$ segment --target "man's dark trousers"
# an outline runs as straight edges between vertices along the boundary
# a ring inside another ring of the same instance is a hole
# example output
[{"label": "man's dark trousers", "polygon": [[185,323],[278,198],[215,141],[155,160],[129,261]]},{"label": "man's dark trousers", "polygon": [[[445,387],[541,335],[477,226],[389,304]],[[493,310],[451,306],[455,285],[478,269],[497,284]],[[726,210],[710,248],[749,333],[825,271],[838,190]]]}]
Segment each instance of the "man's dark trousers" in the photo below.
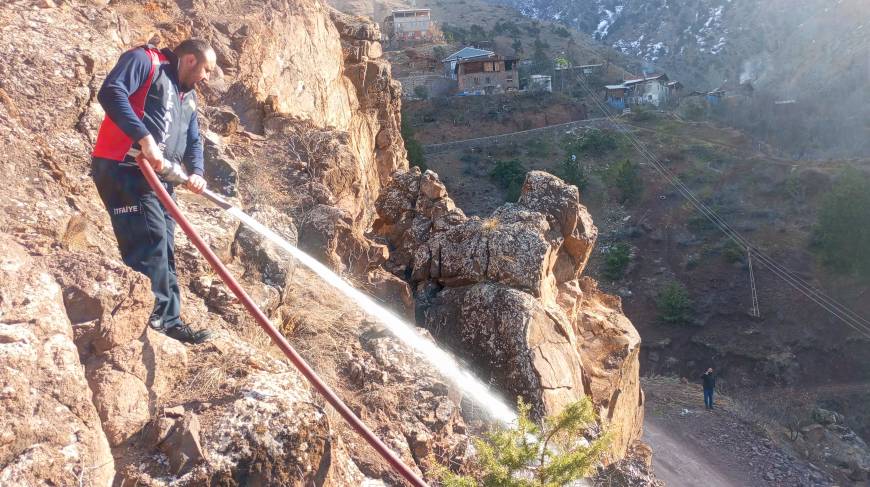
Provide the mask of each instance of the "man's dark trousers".
[{"label": "man's dark trousers", "polygon": [[[152,326],[167,329],[180,324],[180,297],[174,258],[174,234],[175,222],[165,210],[139,169],[134,163],[121,163],[107,159],[93,158],[92,163],[92,176],[101,198],[109,214],[122,259],[128,266],[150,278],[152,291],[155,297],[155,305],[149,322]],[[174,196],[171,186],[164,183],[168,191]]]},{"label": "man's dark trousers", "polygon": [[713,399],[714,389],[708,388],[704,388],[704,397],[705,405],[707,409],[713,409]]}]

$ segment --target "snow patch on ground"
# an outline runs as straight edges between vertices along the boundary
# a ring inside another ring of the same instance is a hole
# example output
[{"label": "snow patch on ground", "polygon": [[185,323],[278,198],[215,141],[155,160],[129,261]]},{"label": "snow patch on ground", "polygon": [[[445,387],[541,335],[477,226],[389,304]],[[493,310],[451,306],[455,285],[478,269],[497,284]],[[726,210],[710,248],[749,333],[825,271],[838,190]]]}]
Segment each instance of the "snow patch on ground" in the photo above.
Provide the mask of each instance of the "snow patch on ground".
[{"label": "snow patch on ground", "polygon": [[642,35],[634,41],[618,40],[612,46],[625,54],[639,57],[650,62],[657,62],[661,57],[670,53],[669,47],[662,42],[654,42],[650,41],[644,42],[646,36]]},{"label": "snow patch on ground", "polygon": [[600,40],[606,38],[610,28],[624,9],[624,5],[618,5],[614,7],[614,10],[610,10],[605,8],[599,3],[599,15],[604,15],[593,34],[593,37]]}]

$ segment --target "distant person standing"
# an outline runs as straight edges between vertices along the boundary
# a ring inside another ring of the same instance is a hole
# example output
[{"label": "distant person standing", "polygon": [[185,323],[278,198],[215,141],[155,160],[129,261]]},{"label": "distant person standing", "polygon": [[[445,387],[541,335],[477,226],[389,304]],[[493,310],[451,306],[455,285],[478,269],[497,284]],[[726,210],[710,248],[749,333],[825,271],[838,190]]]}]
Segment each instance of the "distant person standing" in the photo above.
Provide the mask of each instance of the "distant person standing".
[{"label": "distant person standing", "polygon": [[713,398],[715,386],[715,381],[716,381],[713,368],[708,368],[704,374],[701,377],[703,384],[704,401],[706,409],[713,410]]}]

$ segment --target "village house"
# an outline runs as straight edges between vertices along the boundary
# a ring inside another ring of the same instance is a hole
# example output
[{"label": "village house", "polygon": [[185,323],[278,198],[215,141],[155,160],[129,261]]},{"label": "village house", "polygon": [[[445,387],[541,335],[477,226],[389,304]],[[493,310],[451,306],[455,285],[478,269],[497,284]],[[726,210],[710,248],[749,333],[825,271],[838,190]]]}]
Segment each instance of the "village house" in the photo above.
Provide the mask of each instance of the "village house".
[{"label": "village house", "polygon": [[517,90],[519,85],[517,59],[499,55],[491,51],[470,47],[465,47],[442,60],[446,77],[457,82],[458,91],[459,95],[479,95]]},{"label": "village house", "polygon": [[[619,84],[605,86],[607,103],[618,109],[623,109],[633,105],[650,105],[658,107],[668,103],[671,95],[671,89],[669,79],[666,74],[659,74],[635,79],[628,79]],[[676,93],[677,87],[682,88],[679,84],[675,86],[674,92]]]},{"label": "village house", "polygon": [[395,10],[384,20],[384,30],[389,37],[389,41],[431,41],[435,36],[435,30],[434,25],[431,19],[431,13],[430,9],[407,9],[405,10]]}]

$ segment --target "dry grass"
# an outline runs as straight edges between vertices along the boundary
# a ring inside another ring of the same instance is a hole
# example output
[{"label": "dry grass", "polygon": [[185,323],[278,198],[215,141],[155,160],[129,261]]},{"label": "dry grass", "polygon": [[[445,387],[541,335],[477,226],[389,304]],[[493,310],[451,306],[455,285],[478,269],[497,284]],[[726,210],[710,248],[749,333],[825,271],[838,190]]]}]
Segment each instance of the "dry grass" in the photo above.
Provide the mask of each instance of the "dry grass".
[{"label": "dry grass", "polygon": [[491,217],[483,220],[481,228],[484,233],[489,233],[493,232],[499,228],[500,222],[498,219],[499,218]]},{"label": "dry grass", "polygon": [[195,361],[192,365],[184,391],[186,396],[200,400],[217,396],[220,389],[226,384],[234,366],[234,361],[224,354],[218,353],[203,353],[197,355]]},{"label": "dry grass", "polygon": [[261,327],[252,323],[249,325],[240,327],[236,332],[238,338],[255,348],[266,353],[274,358],[283,359],[283,353],[273,342],[271,338]]}]

